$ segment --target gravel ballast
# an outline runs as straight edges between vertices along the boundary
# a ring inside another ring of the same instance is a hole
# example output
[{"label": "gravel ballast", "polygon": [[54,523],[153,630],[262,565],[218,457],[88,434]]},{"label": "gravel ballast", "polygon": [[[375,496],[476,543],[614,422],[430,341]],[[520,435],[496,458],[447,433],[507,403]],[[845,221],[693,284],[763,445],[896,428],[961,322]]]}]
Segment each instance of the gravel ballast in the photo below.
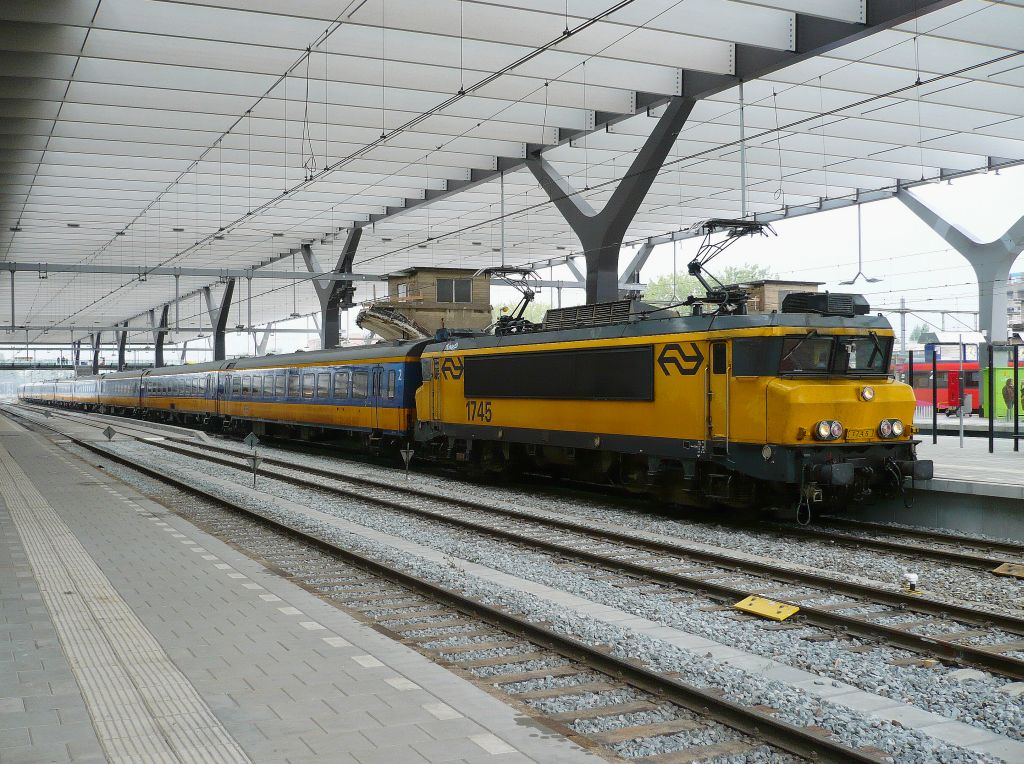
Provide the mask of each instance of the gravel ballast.
[{"label": "gravel ballast", "polygon": [[[402,568],[472,594],[555,624],[559,630],[596,643],[612,644],[620,656],[640,656],[663,671],[680,671],[691,683],[722,687],[735,700],[779,708],[783,717],[800,724],[817,724],[833,731],[839,738],[857,745],[876,745],[893,753],[901,761],[990,761],[994,759],[945,745],[912,730],[870,718],[778,683],[754,679],[747,673],[631,632],[562,611],[545,601],[468,576],[450,566],[438,565],[298,515],[264,499],[258,507],[348,546],[399,564]],[[351,502],[326,500],[322,494],[262,480],[261,489],[388,533],[395,534],[506,572],[570,591],[674,626],[676,619],[691,620],[729,644],[749,649],[741,642],[765,643],[761,653],[793,663],[795,646],[805,648],[808,659],[819,650],[828,650],[827,655],[814,655],[810,665],[819,669],[837,656],[835,644],[817,643],[798,644],[785,632],[766,632],[748,623],[739,623],[707,613],[688,612],[685,603],[670,603],[657,595],[638,595],[557,567],[545,556],[488,540],[457,538],[451,530]],[[931,696],[913,687],[913,681],[924,681],[927,690],[940,689],[943,683],[918,670],[910,671],[879,663],[877,688],[917,699]],[[854,656],[848,655],[850,680],[865,675],[865,665],[882,649]],[[941,700],[967,706],[986,706],[975,695],[978,689],[964,682],[966,705],[947,695]],[[175,456],[160,452],[166,469],[195,479],[195,473],[182,473]],[[1001,721],[999,732],[1020,728],[1019,716]],[[147,446],[116,444],[122,452],[149,452]],[[254,498],[240,487],[233,498],[252,504]],[[986,692],[995,680],[980,683]],[[222,485],[210,485],[215,492],[225,491]],[[500,668],[491,667],[491,673],[504,673]]]}]

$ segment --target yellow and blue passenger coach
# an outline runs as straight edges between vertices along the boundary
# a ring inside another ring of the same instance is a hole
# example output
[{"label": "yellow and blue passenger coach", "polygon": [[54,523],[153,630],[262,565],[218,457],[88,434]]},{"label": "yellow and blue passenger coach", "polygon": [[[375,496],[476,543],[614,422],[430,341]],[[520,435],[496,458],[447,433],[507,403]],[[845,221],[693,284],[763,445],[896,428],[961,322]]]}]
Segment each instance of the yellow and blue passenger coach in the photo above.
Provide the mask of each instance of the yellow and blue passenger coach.
[{"label": "yellow and blue passenger coach", "polygon": [[485,470],[536,469],[617,483],[685,503],[748,506],[794,501],[805,512],[809,506],[863,496],[880,489],[901,490],[906,478],[930,478],[931,463],[916,460],[912,428],[915,399],[910,387],[894,381],[888,372],[893,343],[892,328],[882,316],[836,317],[799,312],[625,321],[608,326],[508,335],[457,338],[428,346],[423,353],[424,383],[417,396],[417,437]]},{"label": "yellow and blue passenger coach", "polygon": [[[117,414],[139,416],[190,425],[212,426],[218,429],[310,437],[329,432],[348,434],[364,442],[409,439],[413,429],[415,389],[420,385],[419,354],[425,343],[382,343],[371,346],[233,360],[107,374],[100,377],[80,378],[73,384],[95,392],[77,397],[76,405]],[[30,401],[36,393],[27,385],[21,396]]]}]

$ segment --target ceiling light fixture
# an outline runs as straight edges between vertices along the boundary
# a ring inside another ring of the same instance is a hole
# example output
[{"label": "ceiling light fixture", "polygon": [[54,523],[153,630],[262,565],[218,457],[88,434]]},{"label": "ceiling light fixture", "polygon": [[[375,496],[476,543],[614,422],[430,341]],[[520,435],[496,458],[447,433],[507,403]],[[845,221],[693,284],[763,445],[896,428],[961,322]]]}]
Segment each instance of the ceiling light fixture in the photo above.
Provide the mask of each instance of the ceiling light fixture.
[{"label": "ceiling light fixture", "polygon": [[173,226],[172,231],[177,232],[184,232],[185,229],[182,227],[174,227]]},{"label": "ceiling light fixture", "polygon": [[72,228],[79,228],[81,224],[75,223],[66,223],[67,227]]},{"label": "ceiling light fixture", "polygon": [[9,226],[9,231],[14,232],[21,232],[22,228],[19,226],[11,226],[10,228]]}]

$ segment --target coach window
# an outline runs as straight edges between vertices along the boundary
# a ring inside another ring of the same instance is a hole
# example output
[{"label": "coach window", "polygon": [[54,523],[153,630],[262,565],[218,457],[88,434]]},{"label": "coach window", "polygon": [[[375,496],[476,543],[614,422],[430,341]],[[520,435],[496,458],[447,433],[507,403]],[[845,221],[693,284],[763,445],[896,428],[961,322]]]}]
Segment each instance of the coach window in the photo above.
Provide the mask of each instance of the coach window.
[{"label": "coach window", "polygon": [[330,379],[331,375],[328,371],[327,373],[320,373],[316,375],[316,396],[319,398],[330,398]]},{"label": "coach window", "polygon": [[396,386],[397,372],[393,370],[387,371],[386,392],[386,397],[390,400],[394,400],[396,396]]},{"label": "coach window", "polygon": [[240,397],[241,393],[242,385],[242,378],[238,375],[234,375],[232,378],[231,385],[232,397]]},{"label": "coach window", "polygon": [[300,378],[298,373],[293,374],[289,374],[287,378],[287,398],[296,398],[300,396]]},{"label": "coach window", "polygon": [[284,374],[279,374],[275,376],[274,389],[275,390],[274,394],[276,398],[283,398],[285,395],[285,390],[286,380]]},{"label": "coach window", "polygon": [[352,377],[352,398],[357,399],[366,399],[368,390],[368,371],[354,371]]},{"label": "coach window", "polygon": [[311,398],[314,396],[315,384],[315,377],[314,373],[308,371],[303,373],[302,378],[302,397],[307,398]]},{"label": "coach window", "polygon": [[335,373],[334,378],[334,397],[338,399],[346,399],[350,397],[349,387],[350,375],[348,371],[340,371]]},{"label": "coach window", "polygon": [[252,382],[251,393],[252,397],[256,398],[260,397],[261,393],[262,383],[262,376],[258,374],[254,374],[252,378]]}]

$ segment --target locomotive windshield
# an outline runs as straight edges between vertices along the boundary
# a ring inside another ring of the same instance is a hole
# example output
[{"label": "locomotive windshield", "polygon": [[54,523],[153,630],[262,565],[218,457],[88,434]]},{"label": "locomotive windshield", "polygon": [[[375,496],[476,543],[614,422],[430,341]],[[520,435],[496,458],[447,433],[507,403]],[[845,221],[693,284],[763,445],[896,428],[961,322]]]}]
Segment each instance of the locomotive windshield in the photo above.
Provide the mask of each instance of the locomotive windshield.
[{"label": "locomotive windshield", "polygon": [[839,375],[882,374],[887,372],[893,339],[888,337],[880,337],[873,333],[863,336],[823,336],[813,331],[802,337],[790,337],[783,340],[780,362],[778,368],[780,374],[820,374]]},{"label": "locomotive windshield", "polygon": [[733,341],[733,375],[738,376],[881,376],[887,374],[893,345],[893,338],[870,333],[863,335],[828,335],[816,329],[803,334],[785,337],[766,337],[738,338]]}]

